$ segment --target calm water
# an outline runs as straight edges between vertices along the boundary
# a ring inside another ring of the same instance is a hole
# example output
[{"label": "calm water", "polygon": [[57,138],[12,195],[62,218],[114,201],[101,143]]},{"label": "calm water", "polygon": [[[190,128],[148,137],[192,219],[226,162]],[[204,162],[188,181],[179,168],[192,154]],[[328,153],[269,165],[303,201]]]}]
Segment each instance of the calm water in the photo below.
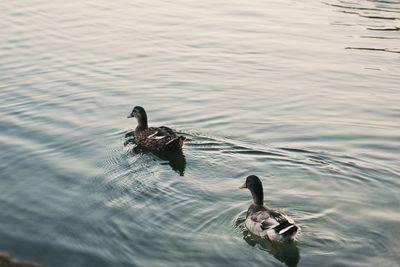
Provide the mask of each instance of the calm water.
[{"label": "calm water", "polygon": [[[0,249],[20,258],[35,261],[47,267],[122,266],[307,266],[400,266],[400,228],[400,2],[392,0],[260,1],[106,1],[5,1],[0,2],[0,211]],[[267,204],[286,210],[302,227],[297,244],[273,248],[248,233],[244,226],[245,211],[250,203],[250,193],[237,188],[248,174],[257,174],[263,179]],[[125,117],[135,104],[147,108],[150,125],[169,125],[188,138],[183,154],[168,159],[138,150],[125,137],[136,125]]]}]

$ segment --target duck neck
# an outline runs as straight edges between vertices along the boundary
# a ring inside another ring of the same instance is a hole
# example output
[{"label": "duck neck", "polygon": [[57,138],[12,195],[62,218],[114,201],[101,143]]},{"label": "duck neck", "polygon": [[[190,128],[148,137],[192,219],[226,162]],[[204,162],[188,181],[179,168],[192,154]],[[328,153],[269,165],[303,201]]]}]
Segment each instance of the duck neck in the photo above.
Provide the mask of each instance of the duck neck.
[{"label": "duck neck", "polygon": [[251,190],[251,192],[253,199],[254,204],[258,206],[263,206],[264,204],[264,200],[263,202],[264,197],[263,195],[263,191],[262,187],[261,189],[255,188],[257,189]]},{"label": "duck neck", "polygon": [[147,116],[144,112],[144,114],[140,114],[142,115],[137,119],[138,123],[138,125],[136,129],[142,131],[147,129],[148,127]]}]

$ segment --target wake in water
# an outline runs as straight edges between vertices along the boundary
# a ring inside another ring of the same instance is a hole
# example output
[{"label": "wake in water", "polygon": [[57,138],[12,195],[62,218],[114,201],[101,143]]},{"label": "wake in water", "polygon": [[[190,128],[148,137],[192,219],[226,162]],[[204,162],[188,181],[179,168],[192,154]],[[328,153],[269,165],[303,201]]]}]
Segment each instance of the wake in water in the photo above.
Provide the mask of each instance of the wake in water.
[{"label": "wake in water", "polygon": [[184,176],[186,165],[186,161],[185,156],[182,150],[168,151],[156,151],[150,150],[144,147],[136,145],[135,140],[135,136],[133,131],[132,131],[125,134],[125,139],[124,146],[133,147],[132,152],[138,155],[146,153],[151,154],[167,162],[160,163],[164,165],[169,164],[171,168],[181,176]]}]

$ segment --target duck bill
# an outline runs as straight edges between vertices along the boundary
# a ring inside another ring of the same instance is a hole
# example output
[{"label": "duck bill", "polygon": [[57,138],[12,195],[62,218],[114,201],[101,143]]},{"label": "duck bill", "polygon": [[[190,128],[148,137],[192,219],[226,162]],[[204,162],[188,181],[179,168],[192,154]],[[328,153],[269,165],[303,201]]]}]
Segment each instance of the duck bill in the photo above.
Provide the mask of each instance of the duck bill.
[{"label": "duck bill", "polygon": [[238,188],[242,189],[246,189],[247,187],[246,183],[245,183]]},{"label": "duck bill", "polygon": [[130,114],[126,117],[128,118],[132,118],[135,117],[131,114]]}]

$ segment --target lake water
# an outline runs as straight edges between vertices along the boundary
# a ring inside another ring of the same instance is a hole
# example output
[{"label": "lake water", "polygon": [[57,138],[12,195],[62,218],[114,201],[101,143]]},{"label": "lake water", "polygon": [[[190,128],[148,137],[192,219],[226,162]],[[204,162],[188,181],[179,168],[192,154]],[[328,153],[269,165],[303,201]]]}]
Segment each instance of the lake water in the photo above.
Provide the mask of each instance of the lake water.
[{"label": "lake water", "polygon": [[[34,261],[49,267],[128,266],[400,266],[400,14],[400,2],[392,0],[258,1],[119,1],[83,1],[5,0],[0,3],[0,211],[0,250],[22,259]],[[250,192],[237,189],[251,173],[262,178],[267,205],[285,210],[302,227],[296,244],[273,247],[251,235],[244,227],[245,212],[251,201]],[[150,126],[168,125],[188,138],[183,153],[172,158],[161,158],[148,152],[139,151],[125,137],[137,124],[125,118],[136,104],[147,108]]]}]

